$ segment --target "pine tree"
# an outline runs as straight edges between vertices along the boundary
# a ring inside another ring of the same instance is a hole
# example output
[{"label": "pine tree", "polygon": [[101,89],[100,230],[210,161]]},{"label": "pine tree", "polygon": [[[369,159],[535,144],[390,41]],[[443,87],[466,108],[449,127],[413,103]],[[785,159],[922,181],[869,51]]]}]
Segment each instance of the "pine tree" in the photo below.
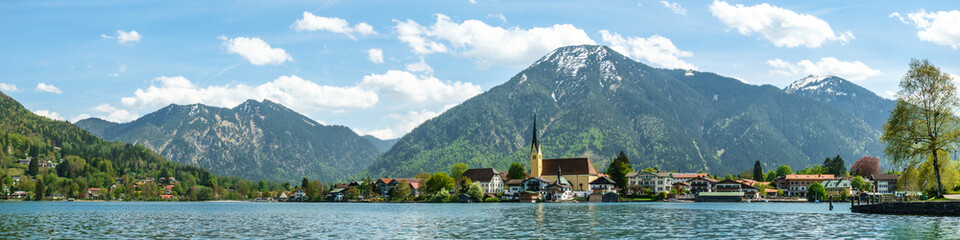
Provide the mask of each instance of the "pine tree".
[{"label": "pine tree", "polygon": [[34,176],[38,175],[39,171],[39,163],[37,158],[32,158],[29,164],[28,170],[28,174]]},{"label": "pine tree", "polygon": [[755,163],[755,165],[753,171],[753,178],[755,181],[762,182],[765,180],[763,171],[762,166],[759,160],[758,159]]},{"label": "pine tree", "polygon": [[45,194],[46,188],[46,187],[43,182],[42,178],[37,178],[37,182],[36,182],[34,191],[35,195],[35,200],[38,201],[42,200]]},{"label": "pine tree", "polygon": [[616,186],[621,189],[626,189],[628,180],[626,176],[629,173],[633,171],[630,161],[622,150],[619,155],[611,162],[606,172],[607,175],[614,181]]}]

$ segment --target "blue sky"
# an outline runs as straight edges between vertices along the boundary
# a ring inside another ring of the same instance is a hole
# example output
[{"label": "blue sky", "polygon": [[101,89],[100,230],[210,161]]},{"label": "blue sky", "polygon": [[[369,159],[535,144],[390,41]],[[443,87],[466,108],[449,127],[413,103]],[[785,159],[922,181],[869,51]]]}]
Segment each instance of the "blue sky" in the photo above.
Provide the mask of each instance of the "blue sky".
[{"label": "blue sky", "polygon": [[656,67],[693,69],[734,77],[752,84],[769,84],[782,87],[811,73],[840,75],[885,97],[891,97],[911,58],[927,58],[948,73],[960,73],[960,4],[954,1],[796,1],[767,3],[756,1],[443,1],[0,1],[0,76],[0,89],[40,115],[71,121],[93,116],[121,122],[130,121],[172,103],[183,104],[198,103],[231,108],[246,99],[271,99],[323,123],[345,125],[360,133],[386,138],[400,137],[422,122],[467,99],[502,83],[552,49],[565,45],[606,44],[634,59]]}]

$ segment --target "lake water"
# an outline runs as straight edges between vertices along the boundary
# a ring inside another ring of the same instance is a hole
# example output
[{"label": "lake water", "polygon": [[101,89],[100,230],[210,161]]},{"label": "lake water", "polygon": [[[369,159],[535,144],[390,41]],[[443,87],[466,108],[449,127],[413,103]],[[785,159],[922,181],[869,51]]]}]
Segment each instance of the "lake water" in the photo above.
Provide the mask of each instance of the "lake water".
[{"label": "lake water", "polygon": [[467,238],[472,239],[517,238],[636,238],[647,239],[680,238],[714,239],[723,238],[742,239],[851,238],[960,238],[960,218],[951,217],[899,216],[858,214],[849,212],[849,204],[836,204],[834,211],[828,211],[828,204],[798,203],[560,203],[545,204],[513,203],[479,204],[388,204],[337,203],[162,202],[0,202],[0,239],[47,238],[266,238],[401,239],[418,238]]}]

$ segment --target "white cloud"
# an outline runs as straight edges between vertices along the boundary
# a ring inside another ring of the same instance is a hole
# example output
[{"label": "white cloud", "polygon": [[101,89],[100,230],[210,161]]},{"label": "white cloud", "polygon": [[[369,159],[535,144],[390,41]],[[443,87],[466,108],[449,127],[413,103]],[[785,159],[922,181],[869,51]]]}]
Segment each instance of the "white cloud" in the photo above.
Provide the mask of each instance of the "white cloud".
[{"label": "white cloud", "polygon": [[334,17],[326,17],[318,16],[306,11],[303,14],[303,18],[299,19],[293,24],[292,28],[299,32],[304,31],[310,32],[315,31],[327,31],[344,34],[355,40],[354,34],[367,35],[375,35],[377,33],[372,26],[364,22],[355,24],[352,28],[346,20]]},{"label": "white cloud", "polygon": [[661,1],[665,8],[671,9],[674,14],[682,15],[686,15],[687,13],[687,9],[683,7],[680,3],[675,3],[677,2],[672,3],[667,1]]},{"label": "white cloud", "polygon": [[727,26],[736,29],[740,33],[748,36],[757,33],[778,47],[793,47],[804,46],[810,48],[817,48],[827,41],[840,41],[843,45],[854,38],[853,34],[849,31],[841,33],[835,33],[829,24],[824,20],[808,14],[799,14],[790,10],[770,5],[766,3],[750,6],[745,6],[741,4],[731,5],[723,1],[714,1],[710,7],[711,13]]},{"label": "white cloud", "polygon": [[391,70],[384,74],[373,74],[365,76],[362,81],[358,86],[364,89],[372,90],[392,98],[417,102],[423,102],[430,101],[446,103],[458,103],[476,95],[482,93],[481,87],[472,83],[456,82],[447,81],[443,82],[436,78],[424,76],[417,76],[409,72],[401,71]]},{"label": "white cloud", "polygon": [[383,52],[381,49],[377,48],[374,48],[367,50],[368,55],[368,59],[372,62],[377,64],[384,63]]},{"label": "white cloud", "polygon": [[419,62],[415,63],[411,63],[406,65],[406,69],[411,72],[418,72],[423,73],[427,75],[432,75],[433,71],[432,67],[428,65],[425,61],[425,59],[421,58]]},{"label": "white cloud", "polygon": [[[127,110],[117,108],[107,103],[103,103],[95,107],[91,108],[91,110],[102,113],[106,113],[107,115],[99,117],[105,120],[113,122],[119,122],[119,123],[132,121],[137,119],[138,115]],[[89,115],[86,116],[89,117]]]},{"label": "white cloud", "polygon": [[58,120],[62,121],[65,120],[59,113],[50,111],[48,110],[38,110],[33,112],[36,113],[34,114],[41,116],[46,117],[53,120]]},{"label": "white cloud", "polygon": [[505,16],[506,15],[500,14],[487,14],[487,17],[490,18],[494,18],[499,20],[503,22],[503,23],[507,23],[508,22]]},{"label": "white cloud", "polygon": [[48,92],[52,93],[61,94],[63,93],[60,89],[52,85],[44,84],[46,83],[41,82],[36,86],[35,91],[42,92]]},{"label": "white cloud", "polygon": [[794,64],[788,62],[781,59],[768,60],[766,63],[775,69],[768,71],[772,74],[789,76],[794,75],[833,75],[856,81],[864,80],[870,77],[881,75],[883,73],[878,70],[873,69],[860,61],[842,61],[832,57],[825,57],[815,63],[809,60],[802,60]]},{"label": "white cloud", "polygon": [[293,60],[291,56],[287,54],[285,50],[280,48],[274,48],[264,41],[256,37],[252,38],[240,37],[229,39],[223,35],[218,38],[224,41],[223,45],[227,48],[228,52],[238,54],[254,65],[279,64]]},{"label": "white cloud", "polygon": [[15,84],[11,84],[0,82],[0,91],[7,92],[19,92],[20,90]]},{"label": "white cloud", "polygon": [[226,107],[233,107],[249,99],[261,100],[266,99],[282,104],[299,112],[314,112],[322,110],[335,111],[350,108],[368,108],[373,106],[380,100],[375,92],[357,87],[341,87],[320,85],[296,76],[282,76],[272,81],[256,86],[251,86],[243,84],[201,87],[196,86],[189,80],[180,76],[155,78],[153,82],[160,85],[136,90],[134,96],[121,98],[121,102],[127,107],[152,108],[163,106],[173,103],[178,104],[186,104],[201,103],[207,105]]},{"label": "white cloud", "polygon": [[81,120],[86,119],[91,117],[91,115],[87,114],[80,114],[71,118],[70,121],[71,123],[75,123]]},{"label": "white cloud", "polygon": [[470,0],[468,1],[472,4],[476,4],[478,2],[475,0]]},{"label": "white cloud", "polygon": [[696,70],[697,67],[680,59],[682,57],[693,57],[692,53],[688,51],[682,51],[675,46],[670,39],[658,35],[654,35],[648,38],[636,37],[631,37],[625,38],[616,33],[611,33],[605,29],[600,31],[603,42],[618,52],[625,54],[637,60],[642,60],[668,68],[691,69]]},{"label": "white cloud", "polygon": [[115,33],[118,35],[114,36],[103,34],[100,35],[104,38],[111,39],[116,39],[118,43],[136,42],[140,42],[141,36],[138,32],[134,31],[130,31],[128,32],[123,30],[119,30]]},{"label": "white cloud", "polygon": [[381,139],[392,139],[401,137],[415,128],[424,122],[437,116],[444,111],[436,112],[425,110],[418,111],[410,111],[404,114],[399,114],[393,113],[388,115],[387,118],[389,118],[392,125],[385,128],[369,131],[357,130],[361,135],[365,135],[369,134]]},{"label": "white cloud", "polygon": [[399,40],[408,44],[415,54],[426,54],[449,51],[456,55],[473,58],[479,66],[484,67],[492,65],[517,66],[524,66],[529,64],[546,53],[563,46],[586,44],[596,44],[584,31],[568,24],[559,24],[544,28],[540,27],[525,29],[517,27],[507,28],[493,27],[479,20],[467,20],[461,23],[452,22],[450,18],[442,14],[437,14],[437,19],[435,23],[429,26],[423,26],[411,20],[403,21],[394,20],[397,24],[396,29]]},{"label": "white cloud", "polygon": [[949,46],[953,49],[960,49],[960,20],[960,11],[956,10],[946,11],[928,12],[922,9],[916,12],[907,14],[908,21],[903,18],[900,14],[895,12],[889,15],[891,18],[895,17],[902,22],[906,24],[910,24],[914,26],[918,29],[917,35],[920,40],[934,43],[940,45]]}]

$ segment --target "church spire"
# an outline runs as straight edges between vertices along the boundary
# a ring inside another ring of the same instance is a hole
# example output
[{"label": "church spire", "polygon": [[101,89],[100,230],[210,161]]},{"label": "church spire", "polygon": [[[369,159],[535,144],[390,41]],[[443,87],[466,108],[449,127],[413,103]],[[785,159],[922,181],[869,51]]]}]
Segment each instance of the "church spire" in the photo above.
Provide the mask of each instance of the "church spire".
[{"label": "church spire", "polygon": [[543,157],[541,151],[541,147],[538,138],[538,131],[536,123],[536,110],[535,112],[533,128],[533,134],[531,147],[530,162],[530,177],[540,177],[542,173],[542,163]]},{"label": "church spire", "polygon": [[532,147],[532,151],[536,151],[539,149],[538,132],[536,121],[536,115],[535,113],[533,126]]}]

